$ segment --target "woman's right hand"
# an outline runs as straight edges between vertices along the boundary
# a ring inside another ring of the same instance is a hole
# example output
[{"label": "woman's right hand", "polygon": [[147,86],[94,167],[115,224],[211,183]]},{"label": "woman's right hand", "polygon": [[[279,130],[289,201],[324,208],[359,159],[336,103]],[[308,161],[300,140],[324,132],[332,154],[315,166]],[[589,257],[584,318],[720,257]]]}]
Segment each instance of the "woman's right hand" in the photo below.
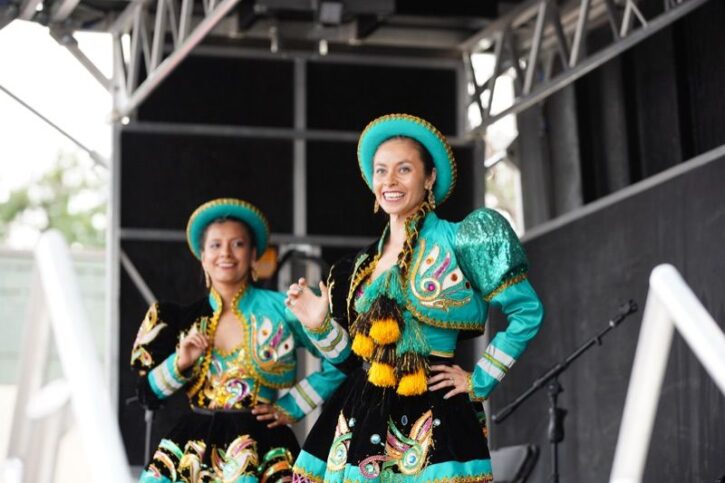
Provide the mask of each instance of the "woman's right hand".
[{"label": "woman's right hand", "polygon": [[321,294],[319,297],[308,287],[307,282],[304,278],[300,278],[298,282],[290,286],[285,303],[293,313],[307,329],[316,330],[324,323],[329,311],[329,294],[326,285],[322,282],[319,283]]},{"label": "woman's right hand", "polygon": [[194,326],[185,337],[181,340],[177,349],[177,366],[180,372],[184,372],[195,363],[198,358],[205,352],[208,346],[209,342],[207,337],[197,331],[196,326]]}]

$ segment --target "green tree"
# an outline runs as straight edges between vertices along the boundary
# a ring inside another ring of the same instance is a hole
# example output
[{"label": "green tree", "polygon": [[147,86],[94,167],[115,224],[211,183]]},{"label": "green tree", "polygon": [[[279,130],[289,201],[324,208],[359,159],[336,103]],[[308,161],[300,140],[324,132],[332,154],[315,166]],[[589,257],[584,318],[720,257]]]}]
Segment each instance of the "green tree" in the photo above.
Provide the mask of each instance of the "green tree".
[{"label": "green tree", "polygon": [[12,191],[7,200],[0,203],[0,242],[5,242],[13,226],[24,225],[42,231],[53,228],[59,230],[70,244],[92,247],[100,247],[104,245],[104,232],[106,205],[104,183],[97,175],[81,164],[76,155],[60,152],[52,168],[39,179]]}]

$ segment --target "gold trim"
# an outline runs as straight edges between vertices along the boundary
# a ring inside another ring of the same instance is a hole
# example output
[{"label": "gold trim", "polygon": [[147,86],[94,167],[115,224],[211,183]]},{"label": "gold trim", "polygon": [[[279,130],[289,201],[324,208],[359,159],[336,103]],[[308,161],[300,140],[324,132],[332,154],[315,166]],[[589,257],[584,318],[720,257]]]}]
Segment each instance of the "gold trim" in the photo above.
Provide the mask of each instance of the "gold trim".
[{"label": "gold trim", "polygon": [[528,274],[525,272],[518,275],[512,277],[505,281],[501,284],[495,289],[487,295],[483,297],[485,302],[489,303],[497,295],[509,287],[521,282],[527,278]]},{"label": "gold trim", "polygon": [[[375,267],[380,257],[379,253],[370,259],[370,256],[366,254],[364,259],[356,266],[353,272],[352,279],[349,289],[347,300],[348,316],[349,318],[351,309],[354,309],[353,299],[357,289],[362,282],[374,272]],[[369,263],[361,269],[364,263],[369,260]],[[351,328],[355,323],[351,321]]]},{"label": "gold trim", "polygon": [[453,329],[474,331],[483,333],[485,329],[485,324],[477,322],[447,321],[442,321],[426,316],[420,312],[408,301],[405,308],[420,321],[428,325],[439,328]]},{"label": "gold trim", "polygon": [[[186,233],[187,243],[191,251],[197,259],[201,259],[194,251],[191,241],[191,227],[196,217],[202,212],[210,208],[221,205],[231,205],[241,207],[249,210],[260,218],[263,223],[266,232],[265,234],[268,241],[269,239],[270,228],[266,216],[254,205],[246,201],[234,198],[217,198],[203,204],[196,208],[189,218],[186,229]],[[263,254],[258,252],[257,256],[258,260]]]},{"label": "gold trim", "polygon": [[323,479],[311,473],[300,467],[295,465],[293,468],[293,473],[302,477],[308,480],[313,483],[324,483]]},{"label": "gold trim", "polygon": [[441,357],[446,358],[453,358],[454,356],[454,352],[431,350],[429,354],[431,356]]},{"label": "gold trim", "polygon": [[331,320],[332,318],[330,312],[328,311],[327,315],[320,326],[315,328],[310,328],[305,326],[306,331],[312,334],[324,334],[330,330],[331,326]]},{"label": "gold trim", "polygon": [[212,352],[214,343],[214,337],[221,315],[223,308],[223,302],[218,292],[212,287],[210,290],[210,294],[218,305],[214,311],[206,331],[206,335],[209,340],[207,349],[204,354],[199,372],[196,374],[196,378],[187,393],[190,398],[199,393],[199,406],[203,406],[203,392],[200,391],[203,386],[211,364]]},{"label": "gold trim", "polygon": [[358,143],[357,152],[358,162],[361,174],[365,184],[369,186],[365,177],[362,159],[360,150],[361,148],[361,141],[369,130],[378,124],[386,121],[400,119],[413,122],[419,124],[432,133],[444,146],[447,156],[447,160],[451,169],[451,182],[448,190],[437,204],[441,206],[450,196],[457,183],[458,174],[457,165],[452,149],[446,138],[434,125],[422,118],[412,115],[404,113],[393,113],[387,115],[381,116],[368,123],[361,133]]}]

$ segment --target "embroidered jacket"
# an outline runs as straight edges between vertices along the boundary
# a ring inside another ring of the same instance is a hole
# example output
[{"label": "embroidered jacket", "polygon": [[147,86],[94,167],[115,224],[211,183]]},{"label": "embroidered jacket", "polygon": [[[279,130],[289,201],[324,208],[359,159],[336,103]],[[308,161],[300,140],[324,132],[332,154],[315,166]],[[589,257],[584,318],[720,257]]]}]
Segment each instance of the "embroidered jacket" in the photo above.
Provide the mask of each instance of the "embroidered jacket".
[{"label": "embroidered jacket", "polygon": [[[518,238],[506,220],[497,212],[483,208],[475,211],[458,224],[439,219],[433,211],[427,214],[422,225],[403,287],[406,303],[404,310],[420,323],[433,355],[452,357],[460,330],[483,332],[489,307],[493,305],[501,310],[508,319],[507,329],[496,334],[474,369],[471,392],[474,399],[486,398],[524,351],[528,343],[538,332],[544,314],[541,302],[527,279],[528,263]],[[355,298],[373,270],[376,258],[381,253],[386,234],[380,240],[352,260],[343,260],[333,267],[328,283],[331,292],[332,320],[313,337],[329,339],[355,320]],[[325,350],[321,352],[338,365],[349,353],[349,348],[336,345],[336,356],[332,357]]]},{"label": "embroidered jacket", "polygon": [[[239,409],[252,406],[258,402],[273,403],[296,421],[312,411],[331,395],[344,378],[343,374],[326,359],[322,360],[320,371],[313,372],[300,381],[296,380],[296,348],[302,346],[318,357],[319,352],[302,330],[301,325],[285,307],[283,294],[250,286],[235,298],[233,310],[243,329],[243,342],[229,353],[213,348],[199,358],[194,367],[182,374],[178,371],[176,363],[176,344],[194,327],[212,340],[221,312],[222,305],[220,297],[213,289],[208,297],[187,306],[158,302],[150,307],[140,328],[132,351],[131,366],[140,375],[138,391],[142,404],[148,407],[157,407],[162,400],[185,386],[192,405],[208,409]],[[288,393],[277,399],[277,389],[289,389]]]}]

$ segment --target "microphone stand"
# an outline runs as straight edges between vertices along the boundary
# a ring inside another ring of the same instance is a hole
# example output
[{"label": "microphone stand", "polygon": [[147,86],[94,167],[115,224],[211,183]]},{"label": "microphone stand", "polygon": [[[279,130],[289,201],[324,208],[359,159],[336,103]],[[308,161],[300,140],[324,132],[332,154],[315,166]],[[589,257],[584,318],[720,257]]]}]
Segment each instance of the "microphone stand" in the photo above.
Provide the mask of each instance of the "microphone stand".
[{"label": "microphone stand", "polygon": [[599,332],[562,361],[552,367],[534,381],[529,388],[497,413],[492,416],[493,422],[499,424],[518,408],[524,401],[545,385],[548,385],[549,412],[548,439],[550,443],[552,471],[550,479],[553,483],[558,483],[559,479],[558,466],[558,444],[564,440],[564,431],[563,422],[568,410],[558,407],[558,396],[563,390],[558,378],[575,360],[594,345],[601,345],[603,336],[616,327],[627,317],[638,310],[636,303],[631,300],[619,307],[617,315],[608,322],[607,327]]}]

